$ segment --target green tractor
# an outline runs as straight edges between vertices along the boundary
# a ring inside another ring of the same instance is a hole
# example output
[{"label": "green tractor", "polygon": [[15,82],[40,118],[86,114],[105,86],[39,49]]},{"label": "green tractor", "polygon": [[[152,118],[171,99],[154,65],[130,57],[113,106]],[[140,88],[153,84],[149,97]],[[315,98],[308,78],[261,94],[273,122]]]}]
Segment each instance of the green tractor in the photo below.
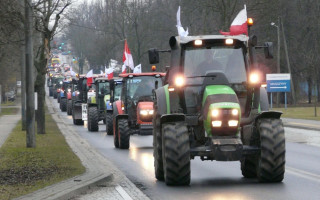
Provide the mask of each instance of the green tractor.
[{"label": "green tractor", "polygon": [[[261,48],[265,50],[266,58],[272,58],[272,43],[267,42],[262,46],[257,46],[257,40],[256,36],[249,37],[245,35],[232,36],[214,35],[201,36],[171,37],[169,42],[171,55],[171,59],[165,80],[165,85],[155,90],[155,96],[153,126],[153,139],[155,177],[159,180],[164,180],[167,185],[190,185],[190,160],[198,156],[201,160],[232,161],[240,161],[242,174],[246,178],[256,178],[261,182],[280,182],[284,179],[285,165],[285,138],[283,125],[280,117],[282,112],[270,111],[266,90],[261,85],[262,77],[258,70],[255,54],[256,49]],[[159,51],[155,49],[149,49],[150,64],[159,63]]]},{"label": "green tractor", "polygon": [[87,103],[87,91],[88,93],[87,78],[86,79],[85,75],[80,75],[74,90],[75,94],[75,95],[72,96],[72,112],[73,124],[76,125],[83,125],[84,123],[82,114],[82,105]]},{"label": "green tractor", "polygon": [[99,126],[98,125],[99,121],[103,120],[104,123],[106,123],[106,113],[107,107],[106,105],[109,100],[110,102],[110,85],[109,81],[107,77],[103,77],[99,78],[96,78],[94,84],[92,84],[92,88],[94,91],[94,96],[89,97],[88,100],[88,124],[87,126],[89,131],[93,132],[99,130]]}]

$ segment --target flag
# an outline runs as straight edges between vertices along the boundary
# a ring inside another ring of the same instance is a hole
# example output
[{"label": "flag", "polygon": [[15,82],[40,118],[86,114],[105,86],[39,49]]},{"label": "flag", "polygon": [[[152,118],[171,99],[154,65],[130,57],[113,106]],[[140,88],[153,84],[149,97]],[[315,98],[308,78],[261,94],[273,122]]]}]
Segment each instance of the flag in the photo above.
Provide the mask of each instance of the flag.
[{"label": "flag", "polygon": [[105,73],[101,70],[100,69],[100,74],[103,75]]},{"label": "flag", "polygon": [[108,68],[107,70],[106,68],[105,77],[107,77],[109,80],[112,79],[114,74],[113,73],[114,69],[112,68]]},{"label": "flag", "polygon": [[87,80],[87,86],[91,86],[91,85],[93,82],[93,70],[91,70],[86,74]]},{"label": "flag", "polygon": [[127,65],[123,64],[121,73],[126,73],[126,66]]},{"label": "flag", "polygon": [[133,73],[141,73],[142,72],[141,68],[141,64],[138,65],[134,68]]},{"label": "flag", "polygon": [[177,12],[177,23],[176,28],[177,26],[179,36],[184,37],[188,36],[189,32],[188,31],[188,27],[186,31],[184,29],[181,24],[180,17],[180,5]]},{"label": "flag", "polygon": [[233,21],[230,27],[230,32],[222,32],[220,29],[220,33],[223,35],[237,35],[244,34],[248,35],[247,15],[246,7],[245,5],[244,8],[244,9],[240,11],[236,17]]},{"label": "flag", "polygon": [[125,43],[123,55],[123,61],[124,65],[129,66],[132,70],[134,69],[134,65],[132,55],[130,51],[126,40],[125,39]]}]

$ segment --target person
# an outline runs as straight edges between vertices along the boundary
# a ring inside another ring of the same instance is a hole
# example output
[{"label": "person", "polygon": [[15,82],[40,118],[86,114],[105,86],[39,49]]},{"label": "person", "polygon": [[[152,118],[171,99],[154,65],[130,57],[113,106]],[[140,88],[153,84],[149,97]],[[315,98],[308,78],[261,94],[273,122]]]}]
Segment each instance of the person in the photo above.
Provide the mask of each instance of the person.
[{"label": "person", "polygon": [[197,70],[206,71],[204,72],[207,72],[202,74],[206,74],[208,71],[215,70],[223,70],[223,67],[221,63],[215,59],[213,58],[213,54],[211,49],[205,49],[204,52],[203,61],[198,65]]}]

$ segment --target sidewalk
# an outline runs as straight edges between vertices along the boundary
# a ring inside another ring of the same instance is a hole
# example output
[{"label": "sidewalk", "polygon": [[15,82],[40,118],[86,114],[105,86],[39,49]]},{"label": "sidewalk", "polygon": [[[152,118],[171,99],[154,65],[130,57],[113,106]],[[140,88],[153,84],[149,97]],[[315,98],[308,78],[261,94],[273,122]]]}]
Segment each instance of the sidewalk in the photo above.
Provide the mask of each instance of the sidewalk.
[{"label": "sidewalk", "polygon": [[59,108],[55,108],[51,98],[46,95],[46,102],[49,111],[53,118],[56,122],[61,132],[65,137],[67,142],[71,148],[79,158],[84,166],[86,167],[86,172],[83,174],[61,182],[44,188],[16,199],[20,200],[61,199],[67,199],[82,198],[80,196],[89,192],[93,194],[85,197],[85,199],[148,199],[146,195],[141,192],[129,179],[110,162],[93,148],[90,145],[86,140],[80,137],[74,129],[74,125],[68,124],[62,119],[58,112],[54,112]]},{"label": "sidewalk", "polygon": [[4,115],[0,117],[0,131],[1,129],[0,136],[0,148],[3,145],[7,138],[15,127],[20,119],[21,119],[21,114],[16,114],[18,115]]},{"label": "sidewalk", "polygon": [[285,127],[287,127],[303,129],[311,130],[320,131],[320,121],[312,120],[297,119],[289,118],[282,118],[283,123]]}]

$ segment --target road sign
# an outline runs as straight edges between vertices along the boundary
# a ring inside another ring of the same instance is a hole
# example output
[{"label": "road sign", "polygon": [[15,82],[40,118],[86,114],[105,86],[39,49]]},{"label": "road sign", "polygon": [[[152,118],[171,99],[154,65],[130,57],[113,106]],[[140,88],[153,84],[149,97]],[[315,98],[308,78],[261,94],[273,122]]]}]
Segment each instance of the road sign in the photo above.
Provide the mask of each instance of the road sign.
[{"label": "road sign", "polygon": [[290,84],[291,78],[290,74],[268,74],[266,75],[267,85],[267,92],[290,92],[291,89]]}]

